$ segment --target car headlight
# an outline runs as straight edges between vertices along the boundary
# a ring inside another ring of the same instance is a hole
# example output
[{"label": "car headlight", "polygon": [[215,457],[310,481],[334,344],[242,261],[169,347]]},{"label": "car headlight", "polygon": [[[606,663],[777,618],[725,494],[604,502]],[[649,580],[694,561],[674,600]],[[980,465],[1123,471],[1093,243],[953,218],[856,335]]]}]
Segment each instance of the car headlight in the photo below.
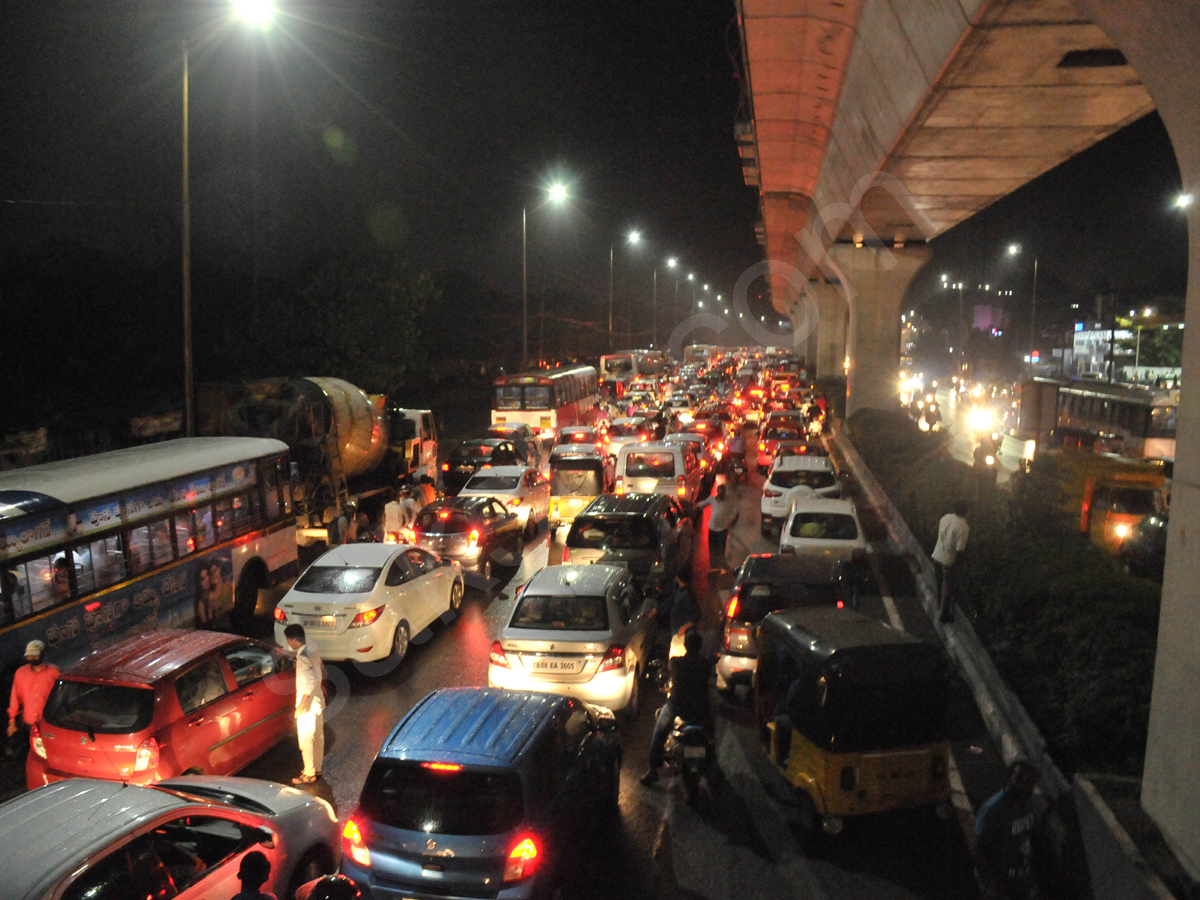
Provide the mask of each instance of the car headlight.
[{"label": "car headlight", "polygon": [[1116,525],[1114,528],[1114,532],[1117,537],[1123,539],[1129,534],[1129,525],[1122,523]]}]

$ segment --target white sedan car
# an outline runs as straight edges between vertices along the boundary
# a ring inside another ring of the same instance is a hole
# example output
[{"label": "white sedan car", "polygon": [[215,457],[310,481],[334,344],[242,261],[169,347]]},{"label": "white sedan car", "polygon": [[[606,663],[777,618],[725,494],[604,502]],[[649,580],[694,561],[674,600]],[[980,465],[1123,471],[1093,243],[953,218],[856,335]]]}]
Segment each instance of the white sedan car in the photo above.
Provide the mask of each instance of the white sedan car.
[{"label": "white sedan car", "polygon": [[802,556],[824,557],[831,563],[838,561],[847,563],[864,561],[868,546],[852,500],[811,497],[800,497],[794,500],[780,538],[780,552]]},{"label": "white sedan car", "polygon": [[509,511],[517,514],[525,530],[526,540],[530,540],[536,535],[539,521],[549,517],[550,499],[550,482],[536,468],[525,466],[501,466],[481,469],[472,476],[459,493],[459,497],[481,496],[495,499],[503,504]]},{"label": "white sedan car", "polygon": [[314,645],[324,661],[371,661],[391,657],[398,663],[407,653],[410,640],[447,612],[459,610],[465,588],[460,564],[411,545],[363,543],[338,546],[327,551],[308,568],[278,604],[274,612],[276,641],[283,646],[285,626],[296,622],[305,628],[306,641]]}]

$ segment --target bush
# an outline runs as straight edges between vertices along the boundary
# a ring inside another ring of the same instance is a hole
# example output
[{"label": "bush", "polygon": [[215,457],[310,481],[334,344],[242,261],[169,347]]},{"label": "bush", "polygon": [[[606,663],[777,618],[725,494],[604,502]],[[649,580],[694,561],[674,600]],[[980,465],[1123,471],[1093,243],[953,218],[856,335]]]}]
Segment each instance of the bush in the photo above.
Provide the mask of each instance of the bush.
[{"label": "bush", "polygon": [[958,606],[968,615],[1000,671],[1042,731],[1057,762],[1067,770],[1099,770],[1125,774],[1140,773],[1145,745],[1158,623],[1160,587],[1122,574],[1115,560],[1080,533],[1072,497],[1071,467],[1046,456],[1007,491],[976,478],[971,467],[948,458],[948,435],[921,433],[905,414],[865,410],[855,414],[846,425],[851,440],[920,543],[929,550],[935,545],[937,522],[960,496],[970,502],[971,540],[959,568]]}]

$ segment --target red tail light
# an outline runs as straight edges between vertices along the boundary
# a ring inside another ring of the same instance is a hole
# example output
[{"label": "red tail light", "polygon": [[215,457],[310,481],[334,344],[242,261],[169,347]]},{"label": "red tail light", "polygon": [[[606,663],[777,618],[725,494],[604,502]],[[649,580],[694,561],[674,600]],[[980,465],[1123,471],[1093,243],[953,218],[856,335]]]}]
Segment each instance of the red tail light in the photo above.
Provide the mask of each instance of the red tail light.
[{"label": "red tail light", "polygon": [[480,532],[477,530],[473,530],[469,533],[468,540],[468,549],[473,550],[479,546]]},{"label": "red tail light", "polygon": [[764,451],[766,450],[766,443],[764,442],[759,442],[758,446],[759,450]]},{"label": "red tail light", "polygon": [[499,641],[494,641],[491,646],[489,652],[489,662],[493,665],[505,668],[511,668],[504,649]]},{"label": "red tail light", "polygon": [[737,593],[735,593],[730,597],[726,612],[727,618],[732,619],[734,618],[738,610],[739,604],[739,597]]},{"label": "red tail light", "polygon": [[564,546],[562,556],[561,563],[566,565],[571,563],[570,551],[569,547]]},{"label": "red tail light", "polygon": [[343,832],[343,854],[348,856],[361,866],[370,867],[371,863],[370,853],[363,840],[358,826],[354,819],[349,819],[344,827]]},{"label": "red tail light", "polygon": [[523,498],[519,497],[513,497],[509,502],[509,507],[520,507]]},{"label": "red tail light", "polygon": [[159,745],[155,737],[150,737],[139,746],[136,752],[134,768],[134,772],[153,770],[158,767],[160,756]]},{"label": "red tail light", "polygon": [[845,605],[843,600],[839,598],[836,603],[836,607],[839,609],[843,609]]},{"label": "red tail light", "polygon": [[376,608],[358,613],[351,622],[349,628],[356,628],[365,627],[373,624],[382,614],[386,607],[382,606]]},{"label": "red tail light", "polygon": [[453,763],[435,762],[422,762],[420,766],[431,771],[442,773],[449,773],[461,771],[462,765]]},{"label": "red tail light", "polygon": [[276,607],[273,611],[273,617],[276,622],[286,624],[287,620],[286,614],[280,607]]},{"label": "red tail light", "polygon": [[441,466],[441,470],[444,472],[448,472],[450,467],[448,463],[443,463]]},{"label": "red tail light", "polygon": [[47,758],[44,742],[38,724],[33,724],[30,729],[30,743],[32,751],[43,760]]},{"label": "red tail light", "polygon": [[606,652],[601,660],[597,670],[597,674],[608,671],[625,668],[625,648],[621,646],[612,646]]},{"label": "red tail light", "polygon": [[774,491],[766,487],[763,494],[764,498],[774,499],[783,496],[783,493]]},{"label": "red tail light", "polygon": [[384,543],[391,544],[399,544],[399,534],[396,532],[387,532],[384,537]]},{"label": "red tail light", "polygon": [[533,837],[528,835],[523,837],[514,845],[507,858],[503,880],[505,882],[517,881],[531,876],[535,872],[540,851],[537,843]]}]

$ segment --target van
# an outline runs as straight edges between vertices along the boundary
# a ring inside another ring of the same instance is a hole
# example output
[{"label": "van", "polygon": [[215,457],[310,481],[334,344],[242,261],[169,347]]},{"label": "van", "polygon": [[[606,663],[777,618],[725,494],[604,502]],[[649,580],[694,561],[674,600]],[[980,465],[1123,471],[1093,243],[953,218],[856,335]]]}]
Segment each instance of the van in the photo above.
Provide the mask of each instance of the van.
[{"label": "van", "polygon": [[343,828],[343,872],[369,889],[374,900],[422,897],[502,897],[516,900],[549,895],[556,889],[568,895],[572,858],[581,844],[580,834],[602,817],[617,818],[621,751],[614,714],[578,699],[531,691],[476,688],[436,690],[417,704],[385,740],[368,773],[358,804]]},{"label": "van", "polygon": [[686,444],[659,442],[649,442],[623,446],[617,457],[615,489],[616,494],[633,493],[656,493],[674,497],[690,512],[699,500],[700,486],[704,473],[694,449]]}]

